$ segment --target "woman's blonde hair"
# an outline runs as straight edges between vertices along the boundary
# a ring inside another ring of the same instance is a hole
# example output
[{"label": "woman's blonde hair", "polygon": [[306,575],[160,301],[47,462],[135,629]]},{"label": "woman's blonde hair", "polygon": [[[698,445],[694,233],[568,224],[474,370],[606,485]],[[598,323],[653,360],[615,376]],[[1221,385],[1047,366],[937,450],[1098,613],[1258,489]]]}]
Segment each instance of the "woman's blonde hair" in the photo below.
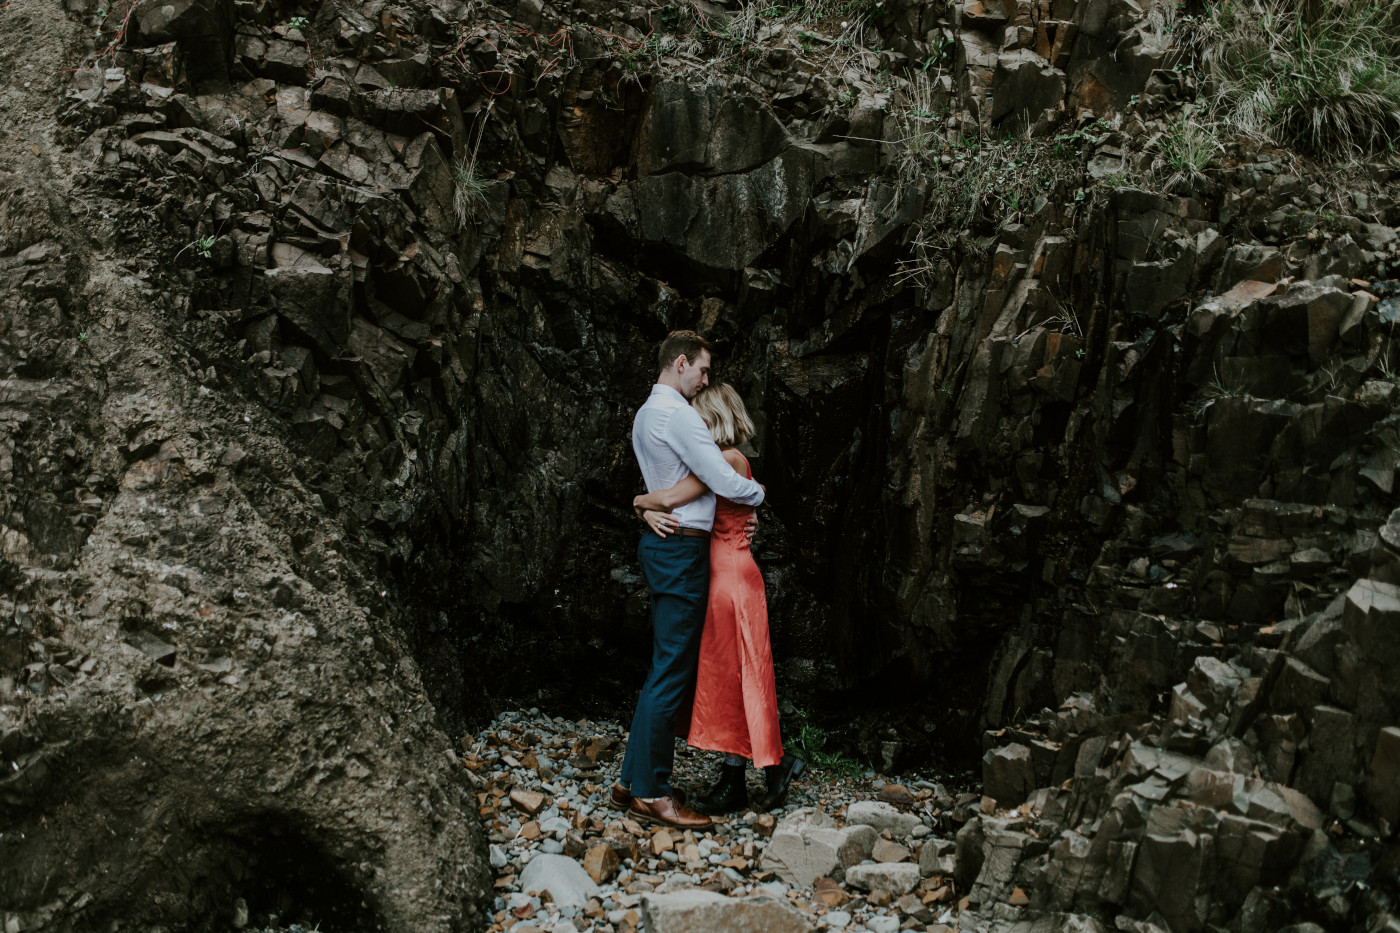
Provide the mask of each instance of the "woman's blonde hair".
[{"label": "woman's blonde hair", "polygon": [[723,448],[736,446],[749,440],[754,436],[755,426],[747,411],[743,401],[735,389],[727,383],[716,383],[700,391],[693,400],[693,407],[706,422],[717,445]]}]

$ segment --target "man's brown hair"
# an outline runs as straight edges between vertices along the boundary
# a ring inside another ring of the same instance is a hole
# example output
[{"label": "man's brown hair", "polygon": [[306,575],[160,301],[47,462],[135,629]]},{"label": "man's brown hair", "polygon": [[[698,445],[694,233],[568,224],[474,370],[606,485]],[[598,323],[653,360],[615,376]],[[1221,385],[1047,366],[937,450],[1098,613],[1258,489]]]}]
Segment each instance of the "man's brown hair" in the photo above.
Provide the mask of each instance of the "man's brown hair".
[{"label": "man's brown hair", "polygon": [[686,330],[671,331],[660,346],[659,356],[659,367],[663,372],[680,356],[685,356],[688,362],[693,364],[697,356],[703,351],[713,352],[713,345],[704,337],[694,331]]}]

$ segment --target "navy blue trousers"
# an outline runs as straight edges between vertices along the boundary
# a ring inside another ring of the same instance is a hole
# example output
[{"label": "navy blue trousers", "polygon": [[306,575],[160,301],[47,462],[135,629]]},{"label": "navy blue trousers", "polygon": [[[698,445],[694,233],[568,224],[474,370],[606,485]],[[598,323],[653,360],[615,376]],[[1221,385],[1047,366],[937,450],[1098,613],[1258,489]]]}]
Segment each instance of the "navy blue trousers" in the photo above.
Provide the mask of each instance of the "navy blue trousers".
[{"label": "navy blue trousers", "polygon": [[646,798],[670,796],[677,714],[693,695],[701,636],[706,613],[709,581],[709,538],[671,535],[664,539],[648,532],[638,546],[638,557],[650,591],[653,632],[652,665],[638,700],[622,765],[621,778],[633,795]]}]

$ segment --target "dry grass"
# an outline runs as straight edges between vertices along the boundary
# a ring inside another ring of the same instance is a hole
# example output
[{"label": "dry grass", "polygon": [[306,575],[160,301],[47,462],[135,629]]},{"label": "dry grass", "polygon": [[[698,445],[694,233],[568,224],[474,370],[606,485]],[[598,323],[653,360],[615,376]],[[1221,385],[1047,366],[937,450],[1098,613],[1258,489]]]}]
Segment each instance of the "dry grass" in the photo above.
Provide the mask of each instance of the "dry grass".
[{"label": "dry grass", "polygon": [[1390,147],[1400,127],[1400,4],[1392,0],[1320,0],[1316,3],[1300,3],[1295,0],[1225,0],[1188,31],[1188,39],[1216,90],[1215,108],[1226,130],[1273,139],[1277,144],[1316,155],[1349,157]]},{"label": "dry grass", "polygon": [[483,112],[477,128],[476,140],[470,152],[458,158],[452,168],[454,187],[453,207],[460,226],[464,228],[486,202],[486,190],[488,182],[481,173],[478,162],[479,150],[487,122],[495,103],[492,99]]},{"label": "dry grass", "polygon": [[[977,251],[977,236],[989,234],[1019,214],[1037,212],[1047,200],[1064,196],[1066,189],[1083,184],[1085,154],[1092,146],[1093,132],[1081,130],[1051,138],[1032,139],[1027,132],[998,140],[963,137],[953,143],[943,143],[940,151],[926,155],[906,155],[904,165],[911,182],[923,185],[925,202],[922,218],[915,227],[909,243],[910,255],[899,263],[896,279],[923,285],[948,252],[958,248]],[[943,164],[943,156],[949,157],[949,164]]]}]

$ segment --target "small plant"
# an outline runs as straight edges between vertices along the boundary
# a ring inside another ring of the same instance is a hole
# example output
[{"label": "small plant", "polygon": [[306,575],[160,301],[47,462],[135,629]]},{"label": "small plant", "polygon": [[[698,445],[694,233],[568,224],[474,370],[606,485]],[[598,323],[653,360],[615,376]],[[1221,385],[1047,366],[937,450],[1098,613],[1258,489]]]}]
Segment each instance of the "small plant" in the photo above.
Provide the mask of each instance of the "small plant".
[{"label": "small plant", "polygon": [[216,241],[214,236],[207,236],[199,238],[195,241],[194,246],[195,252],[201,257],[205,259],[211,259],[213,247]]},{"label": "small plant", "polygon": [[1191,117],[1184,109],[1180,116],[1159,139],[1157,160],[1154,167],[1159,175],[1166,176],[1167,188],[1184,181],[1189,183],[1204,177],[1204,171],[1225,148],[1216,140],[1207,126]]},{"label": "small plant", "polygon": [[287,24],[290,29],[304,32],[309,27],[309,21],[307,17],[303,16],[293,16],[288,19]]},{"label": "small plant", "polygon": [[454,211],[461,226],[465,227],[467,223],[486,202],[487,181],[481,174],[478,161],[479,150],[489,115],[495,104],[493,99],[487,106],[478,127],[477,136],[470,153],[457,160],[452,167],[454,186]]},{"label": "small plant", "polygon": [[798,725],[796,737],[792,741],[796,754],[806,761],[808,765],[836,779],[849,779],[858,776],[864,769],[856,760],[838,751],[826,749],[831,737],[827,731],[812,723],[805,711],[797,710],[794,715]]},{"label": "small plant", "polygon": [[1235,381],[1228,381],[1222,377],[1217,367],[1210,380],[1203,386],[1199,392],[1197,401],[1192,405],[1192,411],[1197,421],[1202,420],[1210,407],[1217,401],[1227,398],[1243,398],[1249,395],[1243,384]]},{"label": "small plant", "polygon": [[939,70],[951,63],[953,46],[953,41],[944,35],[940,35],[931,42],[932,52],[925,60],[919,70],[924,73],[933,68]]}]

